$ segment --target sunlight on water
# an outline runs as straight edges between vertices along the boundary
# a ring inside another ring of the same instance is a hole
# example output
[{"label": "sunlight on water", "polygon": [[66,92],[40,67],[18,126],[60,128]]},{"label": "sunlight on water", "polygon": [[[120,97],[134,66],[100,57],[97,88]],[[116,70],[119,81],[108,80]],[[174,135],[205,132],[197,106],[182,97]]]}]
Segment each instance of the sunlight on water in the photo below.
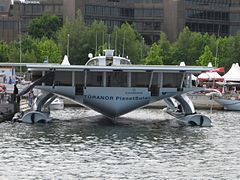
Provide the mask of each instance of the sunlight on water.
[{"label": "sunlight on water", "polygon": [[0,179],[81,179],[85,178],[94,179],[214,179],[239,179],[240,160],[240,125],[239,121],[240,113],[236,112],[231,112],[215,111],[211,114],[207,111],[203,111],[203,113],[210,115],[214,121],[213,127],[207,128],[192,127],[180,126],[176,120],[172,120],[170,116],[157,109],[140,109],[125,115],[112,121],[93,111],[80,108],[69,108],[59,111],[54,111],[50,114],[54,119],[52,123],[46,124],[30,125],[26,124],[6,122],[0,124]]}]

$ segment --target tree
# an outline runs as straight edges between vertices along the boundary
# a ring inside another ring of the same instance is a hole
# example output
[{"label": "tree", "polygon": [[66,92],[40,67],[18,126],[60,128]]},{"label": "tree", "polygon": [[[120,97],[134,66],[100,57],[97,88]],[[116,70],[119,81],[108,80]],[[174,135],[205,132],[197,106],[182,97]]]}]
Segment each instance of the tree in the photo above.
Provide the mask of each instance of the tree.
[{"label": "tree", "polygon": [[160,49],[159,47],[155,42],[151,47],[147,57],[145,59],[145,64],[150,65],[162,65],[163,63],[163,57],[158,55],[160,54]]},{"label": "tree", "polygon": [[[89,47],[89,43],[87,38],[87,33],[88,29],[84,24],[83,18],[80,11],[78,11],[75,19],[73,20],[69,20],[67,19],[63,26],[58,33],[57,38],[58,36],[58,43],[63,56],[67,51],[67,46],[68,36],[69,34],[69,45],[70,53],[69,58],[70,64],[84,64],[87,60],[87,56],[89,52],[90,54]],[[92,48],[96,47],[94,46],[95,47],[90,47]]]},{"label": "tree", "polygon": [[233,65],[231,64],[239,62],[240,56],[240,34],[236,34],[238,35],[232,36],[221,38],[219,38],[219,49],[218,53],[219,61],[219,66],[224,66],[226,70],[227,69],[228,69]]},{"label": "tree", "polygon": [[56,37],[56,33],[62,25],[60,20],[56,15],[44,14],[41,17],[33,19],[29,24],[27,30],[28,30],[28,34],[34,38],[40,38],[46,37],[50,39],[55,39]]},{"label": "tree", "polygon": [[[180,34],[177,40],[173,45],[171,49],[171,57],[174,64],[178,64],[183,61],[188,65],[195,65],[196,61],[199,57],[201,55],[202,51],[208,41],[204,40],[204,36],[200,33],[192,32],[186,27]],[[206,38],[208,37],[206,36],[205,36]]]},{"label": "tree", "polygon": [[58,38],[59,46],[64,56],[67,48],[67,37],[69,33],[70,42],[69,47],[70,51],[70,55],[69,59],[72,64],[84,64],[87,62],[89,53],[95,54],[95,55],[104,53],[102,52],[106,47],[110,46],[111,49],[115,49],[115,55],[121,55],[129,57],[133,63],[139,63],[141,58],[141,52],[140,54],[141,49],[142,37],[128,24],[124,24],[120,27],[115,27],[111,34],[108,31],[106,26],[103,22],[99,22],[95,21],[89,27],[85,26],[81,13],[78,10],[77,16],[75,20],[67,20],[61,29],[58,34]]},{"label": "tree", "polygon": [[141,52],[142,49],[145,48],[143,44],[142,38],[139,33],[136,32],[132,26],[127,23],[123,24],[122,23],[121,27],[115,27],[112,33],[111,34],[111,47],[114,47],[115,49],[115,54],[118,54],[124,56],[128,56],[132,63],[136,64],[140,63],[142,57]]},{"label": "tree", "polygon": [[39,54],[38,62],[41,63],[45,60],[47,59],[49,63],[60,63],[62,58],[61,57],[60,49],[59,48],[57,44],[52,40],[45,38],[44,38],[40,40],[37,46],[38,46],[38,50]]},{"label": "tree", "polygon": [[8,60],[7,54],[8,50],[8,47],[7,43],[6,43],[2,41],[0,41],[0,62],[7,62]]},{"label": "tree", "polygon": [[172,62],[171,63],[171,59],[170,55],[171,57],[170,51],[171,45],[168,39],[167,38],[166,34],[164,32],[160,32],[160,39],[158,45],[160,50],[159,51],[159,56],[161,56],[163,61],[163,64],[171,64]]},{"label": "tree", "polygon": [[8,62],[19,62],[20,60],[20,54],[19,47],[19,43],[18,43],[15,41],[14,41],[8,44]]},{"label": "tree", "polygon": [[203,66],[207,66],[209,62],[214,62],[215,58],[212,53],[208,45],[207,44],[204,48],[204,52],[203,53],[199,58],[196,63],[199,65]]}]

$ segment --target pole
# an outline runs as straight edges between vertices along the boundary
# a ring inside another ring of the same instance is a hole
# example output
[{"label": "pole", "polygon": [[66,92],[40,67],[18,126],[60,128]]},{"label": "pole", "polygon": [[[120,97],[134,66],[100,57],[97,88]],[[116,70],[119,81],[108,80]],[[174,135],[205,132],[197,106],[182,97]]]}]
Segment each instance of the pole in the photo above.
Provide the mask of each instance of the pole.
[{"label": "pole", "polygon": [[20,59],[20,76],[22,73],[22,65],[21,67],[22,59],[22,44],[21,31],[21,18],[19,21],[19,42],[20,46],[19,49],[20,47],[19,51],[20,50],[19,54],[20,58],[19,61]]},{"label": "pole", "polygon": [[116,30],[115,41],[115,55],[117,55],[117,32]]},{"label": "pole", "polygon": [[67,39],[67,55],[69,59],[69,40],[70,34],[66,35],[68,36]]},{"label": "pole", "polygon": [[96,34],[95,39],[96,37],[95,42],[95,56],[97,56],[98,42],[98,35],[96,30]]},{"label": "pole", "polygon": [[216,69],[217,65],[217,63],[216,65],[218,56],[218,52],[219,46],[218,48],[219,44],[219,40],[218,39],[220,35],[220,25],[219,23],[218,28],[217,40],[216,44],[217,42],[216,46],[215,59],[215,64],[214,65]]},{"label": "pole", "polygon": [[144,37],[142,38],[141,49],[141,60],[143,57],[143,51],[144,41]]},{"label": "pole", "polygon": [[124,31],[123,42],[123,51],[122,55],[124,58],[125,51],[124,53],[125,49],[125,35],[126,31]]}]

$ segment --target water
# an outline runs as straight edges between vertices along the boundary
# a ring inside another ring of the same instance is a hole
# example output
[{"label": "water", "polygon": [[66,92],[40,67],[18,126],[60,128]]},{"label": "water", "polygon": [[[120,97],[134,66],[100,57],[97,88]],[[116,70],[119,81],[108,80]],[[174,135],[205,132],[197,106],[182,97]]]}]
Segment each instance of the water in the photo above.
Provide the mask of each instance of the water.
[{"label": "water", "polygon": [[0,179],[116,179],[240,179],[240,122],[240,112],[214,111],[210,115],[208,110],[201,113],[209,114],[214,121],[213,127],[202,128],[181,126],[174,120],[160,110],[152,109],[144,109],[135,111],[118,119],[114,123],[108,120],[91,110],[68,108],[63,111],[55,111],[50,114],[55,120],[49,124],[28,125],[28,124],[6,122],[0,124]]}]

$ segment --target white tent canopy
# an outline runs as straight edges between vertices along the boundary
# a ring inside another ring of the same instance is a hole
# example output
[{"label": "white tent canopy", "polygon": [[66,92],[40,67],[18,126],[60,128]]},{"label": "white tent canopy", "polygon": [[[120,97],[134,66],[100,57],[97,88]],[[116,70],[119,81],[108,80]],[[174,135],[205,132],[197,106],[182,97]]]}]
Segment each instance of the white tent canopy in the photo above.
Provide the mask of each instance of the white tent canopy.
[{"label": "white tent canopy", "polygon": [[216,72],[203,72],[205,73],[201,73],[198,77],[198,80],[203,81],[208,81],[217,80],[222,81],[223,79],[223,77]]},{"label": "white tent canopy", "polygon": [[208,67],[213,67],[212,63],[210,61],[208,64]]},{"label": "white tent canopy", "polygon": [[234,64],[232,64],[232,67],[230,69],[223,77],[225,80],[226,81],[240,81],[240,68],[238,63]]},{"label": "white tent canopy", "polygon": [[62,65],[70,65],[68,58],[68,57],[69,56],[65,55],[63,60],[61,64]]}]

